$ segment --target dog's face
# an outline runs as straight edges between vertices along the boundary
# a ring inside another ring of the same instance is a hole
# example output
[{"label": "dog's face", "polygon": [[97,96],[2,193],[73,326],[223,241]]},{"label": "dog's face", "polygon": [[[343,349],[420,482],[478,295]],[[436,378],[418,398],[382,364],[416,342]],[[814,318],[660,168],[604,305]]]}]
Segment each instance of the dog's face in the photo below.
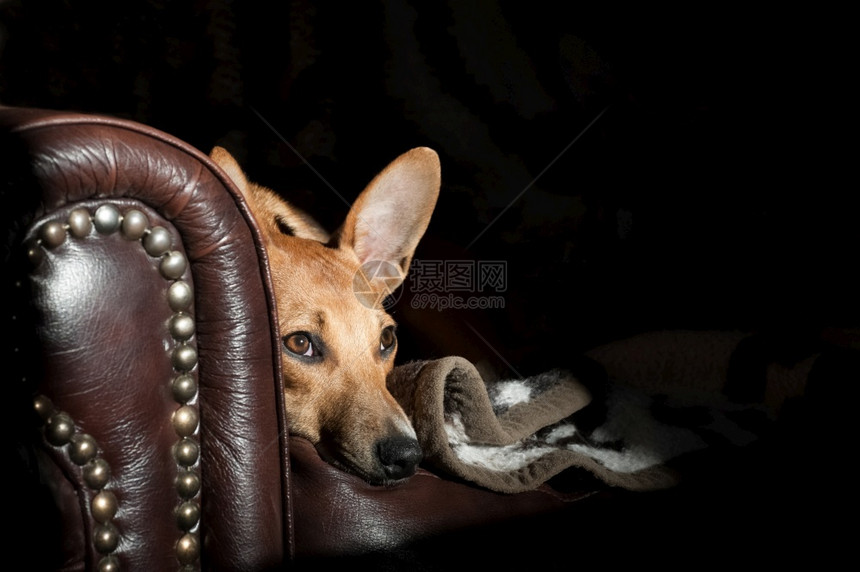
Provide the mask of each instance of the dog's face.
[{"label": "dog's face", "polygon": [[394,321],[383,309],[382,302],[403,280],[418,242],[426,229],[440,189],[439,159],[432,150],[419,147],[399,157],[372,181],[356,200],[343,225],[332,237],[307,215],[286,203],[271,191],[248,181],[235,161],[224,149],[214,148],[212,157],[239,187],[265,237],[278,310],[287,413],[291,432],[311,440],[325,459],[378,485],[412,475],[422,454],[408,419],[386,388],[386,377],[393,367],[397,346]]}]

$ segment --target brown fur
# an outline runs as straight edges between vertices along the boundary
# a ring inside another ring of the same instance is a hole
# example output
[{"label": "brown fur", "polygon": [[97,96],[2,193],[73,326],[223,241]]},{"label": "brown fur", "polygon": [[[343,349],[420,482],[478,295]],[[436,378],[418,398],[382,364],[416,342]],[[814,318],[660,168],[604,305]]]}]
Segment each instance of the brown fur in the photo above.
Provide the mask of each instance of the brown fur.
[{"label": "brown fur", "polygon": [[[264,236],[272,274],[283,346],[282,359],[285,380],[285,401],[291,432],[311,440],[327,460],[374,483],[386,482],[401,475],[381,468],[378,449],[389,438],[414,440],[415,435],[405,414],[386,388],[386,377],[393,367],[397,342],[387,352],[381,349],[395,322],[383,309],[380,301],[405,279],[414,250],[427,227],[438,196],[440,184],[440,167],[436,152],[426,148],[413,149],[397,158],[369,184],[356,200],[341,228],[331,236],[307,214],[293,207],[269,189],[249,182],[235,160],[226,150],[216,147],[210,156],[228,174],[243,195]],[[290,352],[292,334],[308,335],[320,355],[310,358]],[[361,265],[379,260],[395,271],[377,276],[365,276]],[[368,296],[355,296],[354,285],[367,290]],[[292,237],[283,232],[286,226],[294,233]]]}]

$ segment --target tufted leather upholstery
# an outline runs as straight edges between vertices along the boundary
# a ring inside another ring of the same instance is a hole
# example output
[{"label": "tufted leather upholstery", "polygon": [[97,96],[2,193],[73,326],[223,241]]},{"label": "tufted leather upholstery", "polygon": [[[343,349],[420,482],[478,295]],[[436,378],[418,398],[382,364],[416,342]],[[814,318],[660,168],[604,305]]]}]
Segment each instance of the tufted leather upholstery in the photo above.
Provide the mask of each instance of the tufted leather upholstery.
[{"label": "tufted leather upholstery", "polygon": [[[592,487],[564,495],[547,488],[519,495],[497,495],[423,471],[394,487],[373,487],[322,462],[309,442],[287,437],[273,302],[265,253],[246,207],[223,173],[202,153],[168,135],[142,125],[106,117],[28,109],[0,108],[0,150],[3,154],[3,218],[8,230],[4,283],[8,321],[16,327],[7,376],[16,397],[10,406],[17,436],[27,445],[24,465],[33,491],[50,492],[48,501],[38,505],[40,564],[59,569],[173,570],[186,561],[192,569],[263,570],[344,557],[377,558],[384,562],[414,565],[423,557],[442,564],[447,547],[482,537],[498,542],[502,529],[521,536],[521,523],[534,530],[535,518],[591,496]],[[178,486],[176,478],[187,470],[201,482],[200,490]],[[179,282],[190,287],[194,300],[175,299],[170,287]],[[156,226],[169,247],[148,244]],[[83,211],[97,228],[76,229]],[[110,478],[101,482],[90,472],[109,467]],[[184,392],[172,389],[177,377],[191,383]],[[175,320],[177,316],[193,318],[194,332]],[[142,219],[146,231],[121,225]],[[34,394],[39,416],[32,415]]]}]

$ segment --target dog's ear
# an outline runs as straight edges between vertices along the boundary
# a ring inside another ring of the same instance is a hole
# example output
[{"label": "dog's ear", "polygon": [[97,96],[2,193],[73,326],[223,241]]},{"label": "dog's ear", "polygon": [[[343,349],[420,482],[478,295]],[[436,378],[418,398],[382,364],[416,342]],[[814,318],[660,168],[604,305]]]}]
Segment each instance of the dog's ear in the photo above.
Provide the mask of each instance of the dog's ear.
[{"label": "dog's ear", "polygon": [[248,193],[249,183],[243,171],[236,160],[229,151],[221,147],[217,146],[210,151],[210,157],[230,178],[244,196],[248,199],[249,191]]},{"label": "dog's ear", "polygon": [[284,235],[314,240],[324,243],[329,242],[330,236],[315,220],[303,211],[289,204],[268,188],[250,182],[233,156],[223,147],[213,147],[209,157],[224,170],[241,192],[257,222],[269,240]]},{"label": "dog's ear", "polygon": [[358,257],[363,269],[370,271],[369,281],[375,278],[383,279],[378,286],[390,291],[400,285],[407,272],[416,247],[427,228],[438,197],[441,183],[441,170],[438,155],[431,149],[422,147],[410,150],[397,158],[378,175],[373,180],[357,198],[337,236],[338,246],[352,249]]}]

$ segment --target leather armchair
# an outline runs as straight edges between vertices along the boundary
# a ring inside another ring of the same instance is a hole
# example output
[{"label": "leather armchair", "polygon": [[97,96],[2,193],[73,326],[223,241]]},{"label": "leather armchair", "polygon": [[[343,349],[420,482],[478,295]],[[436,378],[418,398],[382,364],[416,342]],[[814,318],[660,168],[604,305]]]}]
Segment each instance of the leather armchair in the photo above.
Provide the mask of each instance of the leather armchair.
[{"label": "leather armchair", "polygon": [[[454,547],[467,548],[475,563],[535,561],[527,539],[545,534],[554,518],[576,505],[586,513],[600,487],[587,480],[563,494],[548,487],[517,495],[499,495],[421,470],[407,481],[392,487],[374,487],[323,462],[309,442],[289,435],[283,410],[277,322],[266,258],[258,231],[236,189],[206,155],[175,138],[146,126],[108,117],[20,108],[0,108],[0,143],[3,155],[4,285],[7,325],[6,419],[15,438],[16,482],[28,555],[36,567],[67,570],[261,570],[345,560],[417,567],[467,562],[469,557],[452,557]],[[520,552],[504,541],[516,538]]]}]

